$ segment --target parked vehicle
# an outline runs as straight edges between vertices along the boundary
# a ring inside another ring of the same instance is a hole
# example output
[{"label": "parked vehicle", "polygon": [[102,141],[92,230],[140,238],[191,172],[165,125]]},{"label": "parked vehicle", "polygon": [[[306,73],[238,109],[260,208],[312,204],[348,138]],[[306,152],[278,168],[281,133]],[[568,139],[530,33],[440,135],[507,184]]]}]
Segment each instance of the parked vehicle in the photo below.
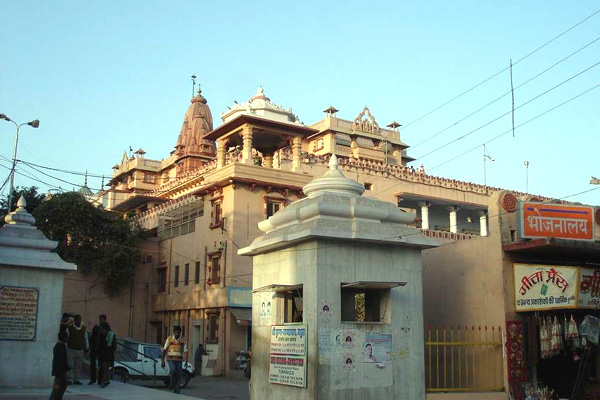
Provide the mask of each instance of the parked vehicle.
[{"label": "parked vehicle", "polygon": [[[164,369],[161,365],[162,355],[162,349],[160,345],[156,344],[142,343],[129,338],[119,338],[117,341],[117,349],[115,355],[115,361],[113,369],[113,379],[120,382],[126,382],[131,379],[154,380],[162,380],[168,387],[169,383],[169,367],[167,362]],[[192,364],[183,362],[183,372],[180,378],[180,387],[184,388],[195,375],[194,369]]]}]

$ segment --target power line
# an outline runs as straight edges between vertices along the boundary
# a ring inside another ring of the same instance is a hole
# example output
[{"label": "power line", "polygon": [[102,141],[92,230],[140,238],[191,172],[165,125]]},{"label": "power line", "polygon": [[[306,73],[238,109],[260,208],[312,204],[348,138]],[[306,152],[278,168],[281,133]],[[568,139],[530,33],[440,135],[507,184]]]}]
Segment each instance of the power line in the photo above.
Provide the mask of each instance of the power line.
[{"label": "power line", "polygon": [[[527,121],[516,126],[515,129],[519,128],[549,113],[578,98],[599,87],[600,83],[575,96],[559,104],[528,120]],[[429,170],[433,170],[454,160],[476,149],[481,147],[483,144],[487,144],[507,134],[508,133],[512,132],[512,128],[494,137],[489,140],[470,149],[448,160],[429,169]]]},{"label": "power line", "polygon": [[[475,111],[467,115],[461,119],[422,141],[416,144],[411,146],[412,150],[434,138],[452,128],[456,126],[467,119],[483,110],[500,100],[512,92],[513,91],[508,91],[503,94]],[[563,58],[544,70],[534,76],[521,84],[515,87],[514,90],[516,90],[524,86],[542,75],[581,51],[595,43],[600,40],[600,36],[584,46],[580,48],[574,52]]]},{"label": "power line", "polygon": [[[511,114],[513,111],[511,108],[511,110],[491,120],[471,131],[442,145],[427,153],[415,159],[415,160],[419,160],[424,158],[429,155],[438,151],[458,141],[463,139],[506,116]],[[551,88],[536,96],[515,108],[514,111],[521,108],[554,90],[566,83],[588,71],[597,66],[600,65],[600,61],[599,61],[585,69],[563,81]]]},{"label": "power line", "polygon": [[[404,126],[404,130],[405,129],[456,100],[461,97],[482,85],[509,69],[509,67],[505,67],[499,71],[458,95],[426,113],[409,123]],[[513,66],[526,59],[551,43],[585,22],[589,19],[600,13],[600,9],[590,15],[569,28],[545,43],[528,54],[515,62]]]}]

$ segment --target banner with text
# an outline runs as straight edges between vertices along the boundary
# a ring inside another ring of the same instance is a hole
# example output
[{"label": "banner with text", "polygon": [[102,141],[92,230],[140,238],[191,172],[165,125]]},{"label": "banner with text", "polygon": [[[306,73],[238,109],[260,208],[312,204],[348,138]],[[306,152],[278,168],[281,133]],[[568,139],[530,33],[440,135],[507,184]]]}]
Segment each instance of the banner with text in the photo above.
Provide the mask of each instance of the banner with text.
[{"label": "banner with text", "polygon": [[516,311],[533,311],[566,308],[577,308],[577,301],[578,267],[572,267],[526,264],[514,264],[515,299]]},{"label": "banner with text", "polygon": [[519,210],[518,227],[519,238],[544,238],[548,237],[583,240],[594,240],[594,232],[593,207],[575,206],[537,202],[520,202]]},{"label": "banner with text", "polygon": [[306,366],[306,356],[271,355],[270,354],[269,373],[269,382],[272,383],[300,387],[306,387],[306,375],[307,371]]},{"label": "banner with text", "polygon": [[587,309],[600,309],[600,269],[585,268],[581,268],[579,273],[578,294],[578,308]]},{"label": "banner with text", "polygon": [[307,339],[306,335],[307,329],[306,325],[286,325],[282,326],[272,326],[271,331],[271,343],[270,354],[289,355],[306,355],[306,347]]}]

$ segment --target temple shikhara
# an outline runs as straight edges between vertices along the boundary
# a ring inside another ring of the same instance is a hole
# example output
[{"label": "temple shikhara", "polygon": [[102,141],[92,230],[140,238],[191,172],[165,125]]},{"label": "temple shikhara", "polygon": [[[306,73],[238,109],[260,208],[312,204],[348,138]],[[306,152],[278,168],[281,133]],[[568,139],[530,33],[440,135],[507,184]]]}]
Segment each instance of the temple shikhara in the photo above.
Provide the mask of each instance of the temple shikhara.
[{"label": "temple shikhara", "polygon": [[[363,196],[385,201],[417,216],[408,225],[426,237],[441,242],[441,246],[422,251],[423,305],[425,332],[398,329],[390,339],[412,343],[411,335],[425,335],[425,349],[406,348],[407,352],[425,351],[425,378],[428,392],[479,390],[504,394],[509,387],[516,389],[526,376],[549,380],[551,358],[522,352],[538,334],[524,335],[541,327],[539,315],[581,318],[586,309],[600,307],[590,291],[578,296],[579,279],[594,275],[594,264],[600,261],[600,214],[595,207],[552,202],[552,207],[540,207],[551,199],[428,174],[424,165],[411,166],[410,146],[402,140],[401,115],[383,116],[361,104],[356,110],[339,110],[324,103],[324,118],[308,125],[287,106],[278,105],[261,87],[246,102],[233,102],[214,123],[209,94],[199,92],[191,100],[179,132],[173,127],[173,148],[149,158],[143,149],[123,154],[99,199],[105,208],[120,213],[149,232],[131,292],[114,299],[105,299],[78,311],[92,322],[97,314],[111,309],[123,315],[108,318],[118,334],[147,342],[163,342],[173,325],[181,325],[192,351],[202,342],[208,353],[203,362],[202,375],[238,375],[245,362],[243,352],[252,346],[252,341],[269,338],[252,338],[252,259],[237,254],[262,234],[257,225],[304,196],[302,188],[327,172],[329,160],[335,154],[340,172],[364,186]],[[487,335],[473,351],[481,364],[481,374],[462,365],[463,377],[445,375],[443,371],[458,370],[468,357],[444,359],[445,366],[431,362],[427,352],[441,351],[453,337],[476,343],[478,328]],[[296,324],[318,311],[305,309],[291,288],[273,288],[273,293],[291,298],[289,313],[294,312]],[[548,294],[541,293],[531,278],[524,292],[522,280],[532,276],[546,279],[550,270],[561,278],[561,285],[547,285]],[[502,358],[502,331],[517,350],[512,358]],[[325,299],[327,310],[343,308],[346,299],[339,296]],[[78,293],[85,283],[65,280],[65,293]],[[573,299],[556,304],[543,300],[549,295]],[[261,314],[261,324],[272,316],[266,304]],[[353,329],[352,324],[366,321],[342,322],[342,328]],[[560,225],[544,225],[546,220],[559,221]],[[449,326],[461,327],[462,331],[450,332]],[[402,286],[388,289],[402,294]],[[447,327],[436,333],[436,326]],[[409,314],[398,317],[410,320]],[[576,304],[578,298],[588,302]]]}]

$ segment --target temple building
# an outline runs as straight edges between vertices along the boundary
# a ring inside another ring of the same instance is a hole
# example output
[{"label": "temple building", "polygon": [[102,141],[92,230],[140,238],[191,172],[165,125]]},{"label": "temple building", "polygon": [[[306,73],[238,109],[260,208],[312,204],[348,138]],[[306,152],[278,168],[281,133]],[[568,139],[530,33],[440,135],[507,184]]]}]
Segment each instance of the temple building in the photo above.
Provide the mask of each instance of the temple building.
[{"label": "temple building", "polygon": [[[442,247],[423,251],[423,313],[426,327],[438,325],[482,326],[502,335],[508,321],[528,319],[517,310],[513,278],[514,264],[576,264],[574,257],[551,257],[543,244],[531,248],[531,236],[517,234],[517,216],[521,202],[548,203],[550,199],[427,174],[423,166],[416,169],[408,165],[412,160],[409,145],[402,141],[401,125],[387,116],[391,122],[382,127],[368,107],[352,111],[350,120],[339,117],[342,112],[329,105],[321,120],[306,126],[291,109],[274,103],[260,86],[248,101],[233,104],[220,114],[220,125],[214,126],[209,102],[200,92],[192,99],[173,149],[164,160],[147,158],[143,149],[124,156],[113,168],[113,175],[101,196],[104,207],[121,213],[150,232],[152,237],[143,244],[143,254],[131,292],[114,299],[103,299],[81,308],[80,303],[62,303],[65,309],[81,312],[91,323],[102,311],[114,310],[115,318],[108,317],[118,334],[149,342],[162,342],[174,325],[181,325],[193,350],[202,342],[209,353],[203,362],[202,375],[239,375],[244,362],[241,352],[252,346],[252,260],[237,253],[262,234],[257,225],[304,196],[301,189],[327,171],[329,159],[335,153],[341,171],[364,186],[364,196],[392,203],[418,217],[410,224],[424,235],[442,242]],[[472,365],[464,370],[469,382],[459,382],[457,377],[439,376],[455,366],[448,358],[445,370],[431,358],[447,342],[426,329],[425,348],[406,351],[425,351],[427,389],[431,392],[504,391],[511,382],[502,361],[502,339],[484,341],[477,356],[496,362],[490,372],[495,378],[478,377]],[[597,219],[586,222],[588,231],[586,252],[586,264],[597,260]],[[78,291],[101,299],[101,288],[87,290],[88,282],[65,280],[65,295],[74,300]],[[568,241],[549,244],[552,255],[574,244]],[[117,309],[127,310],[122,318],[116,318]],[[301,312],[301,302],[296,305],[296,312]],[[473,343],[471,336],[465,343]]]}]

